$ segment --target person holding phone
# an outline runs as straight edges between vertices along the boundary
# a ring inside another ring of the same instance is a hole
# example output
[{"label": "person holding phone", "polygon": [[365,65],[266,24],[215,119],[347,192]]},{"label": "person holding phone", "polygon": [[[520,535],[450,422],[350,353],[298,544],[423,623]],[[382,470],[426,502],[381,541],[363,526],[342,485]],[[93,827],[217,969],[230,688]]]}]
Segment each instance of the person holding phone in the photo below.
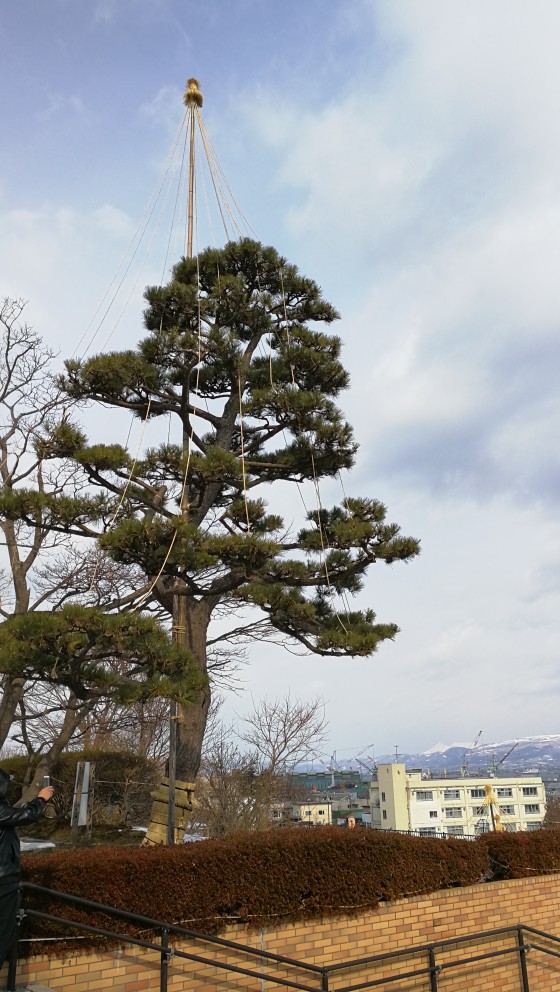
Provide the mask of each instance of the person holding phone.
[{"label": "person holding phone", "polygon": [[20,841],[17,827],[33,823],[43,814],[46,804],[53,796],[54,790],[50,784],[44,784],[35,799],[18,807],[13,807],[6,802],[6,798],[11,776],[0,768],[0,968],[8,956],[16,928],[17,898],[20,864]]}]

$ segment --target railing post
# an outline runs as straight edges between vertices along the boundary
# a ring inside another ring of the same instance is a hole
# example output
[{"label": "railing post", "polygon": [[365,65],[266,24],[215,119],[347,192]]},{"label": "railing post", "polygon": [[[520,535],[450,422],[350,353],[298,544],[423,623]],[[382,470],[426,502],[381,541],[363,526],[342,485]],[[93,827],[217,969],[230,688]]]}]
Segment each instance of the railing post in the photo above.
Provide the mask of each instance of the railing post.
[{"label": "railing post", "polygon": [[437,978],[438,970],[436,966],[436,962],[435,951],[433,947],[429,947],[428,953],[430,972],[430,992],[438,992],[438,983]]},{"label": "railing post", "polygon": [[323,970],[321,974],[321,988],[322,992],[329,992],[329,975],[327,971]]},{"label": "railing post", "polygon": [[14,932],[13,939],[10,949],[9,957],[7,983],[7,988],[8,992],[15,992],[16,986],[16,975],[21,924],[23,918],[25,914],[22,908],[22,891],[20,882],[17,893],[16,910],[16,924]]},{"label": "railing post", "polygon": [[168,984],[169,951],[169,932],[163,929],[161,937],[161,952],[160,975],[160,992],[167,992]]},{"label": "railing post", "polygon": [[522,988],[523,992],[530,992],[526,956],[527,951],[524,939],[523,928],[524,927],[520,926],[517,929],[517,940],[522,981]]}]

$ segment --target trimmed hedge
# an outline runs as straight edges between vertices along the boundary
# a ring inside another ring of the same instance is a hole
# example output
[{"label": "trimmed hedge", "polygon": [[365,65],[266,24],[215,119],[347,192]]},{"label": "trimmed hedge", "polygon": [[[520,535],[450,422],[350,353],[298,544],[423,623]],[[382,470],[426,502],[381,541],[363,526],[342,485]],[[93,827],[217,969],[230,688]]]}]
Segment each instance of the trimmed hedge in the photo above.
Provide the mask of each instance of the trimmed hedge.
[{"label": "trimmed hedge", "polygon": [[[358,914],[377,907],[380,902],[479,882],[488,866],[485,846],[459,840],[441,840],[374,831],[335,828],[295,829],[240,834],[172,848],[95,848],[22,859],[22,876],[28,881],[150,917],[177,923],[202,932],[218,932],[234,921],[256,928],[277,923]],[[27,906],[125,933],[135,933],[133,926],[57,902],[27,894]],[[27,918],[25,936],[39,937],[61,933],[48,924]],[[79,941],[80,947],[99,945],[99,939],[87,935]],[[41,946],[41,950],[57,954],[58,943]]]},{"label": "trimmed hedge", "polygon": [[479,839],[479,844],[487,850],[492,881],[521,878],[560,872],[560,831],[555,829],[542,829],[537,831],[513,833],[503,832],[482,835]]},{"label": "trimmed hedge", "polygon": [[[253,929],[275,924],[356,915],[376,908],[381,900],[391,900],[489,880],[513,879],[560,871],[560,831],[546,830],[518,834],[498,833],[483,834],[476,842],[413,837],[388,832],[334,828],[294,829],[239,834],[172,848],[90,848],[22,858],[22,877],[33,883],[203,932],[221,932],[229,923],[242,923]],[[102,939],[82,933],[79,940],[64,944],[59,927],[26,917],[23,936],[35,938],[28,952],[59,954],[62,945],[75,951],[101,945]],[[26,894],[26,906],[127,934],[135,934],[135,928],[115,919],[75,908],[52,899]],[[61,939],[41,944],[41,936]],[[62,930],[63,934],[75,936],[80,931]]]}]

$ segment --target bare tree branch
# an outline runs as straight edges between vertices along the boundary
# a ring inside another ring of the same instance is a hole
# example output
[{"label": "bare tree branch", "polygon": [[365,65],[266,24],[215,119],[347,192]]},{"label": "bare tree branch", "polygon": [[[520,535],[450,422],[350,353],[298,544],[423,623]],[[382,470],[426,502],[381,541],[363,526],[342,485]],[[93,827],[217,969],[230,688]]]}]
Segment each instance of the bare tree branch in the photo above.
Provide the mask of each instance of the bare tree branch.
[{"label": "bare tree branch", "polygon": [[260,760],[269,772],[276,774],[302,761],[321,748],[325,741],[328,729],[324,702],[319,696],[308,702],[293,700],[289,692],[283,698],[272,700],[264,699],[253,705],[253,710],[243,718],[243,727],[238,733],[239,738],[254,749]]}]

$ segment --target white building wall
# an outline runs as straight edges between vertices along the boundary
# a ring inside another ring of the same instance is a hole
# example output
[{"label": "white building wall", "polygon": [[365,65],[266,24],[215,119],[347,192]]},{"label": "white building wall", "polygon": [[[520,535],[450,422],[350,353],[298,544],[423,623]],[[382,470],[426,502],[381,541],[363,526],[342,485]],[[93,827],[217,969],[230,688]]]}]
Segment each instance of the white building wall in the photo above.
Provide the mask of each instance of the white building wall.
[{"label": "white building wall", "polygon": [[[541,778],[537,776],[498,778],[424,779],[418,770],[405,773],[407,825],[396,828],[428,833],[440,833],[472,836],[500,825],[508,830],[520,831],[538,829],[542,826],[546,808],[544,787]],[[392,766],[380,766],[382,772],[371,786],[372,827],[379,829],[394,829],[396,811],[390,809],[391,795],[385,790],[385,802],[381,801],[381,787],[387,780],[387,769]],[[399,819],[402,823],[403,802],[399,802]],[[387,808],[387,815],[383,817],[383,808]]]}]

